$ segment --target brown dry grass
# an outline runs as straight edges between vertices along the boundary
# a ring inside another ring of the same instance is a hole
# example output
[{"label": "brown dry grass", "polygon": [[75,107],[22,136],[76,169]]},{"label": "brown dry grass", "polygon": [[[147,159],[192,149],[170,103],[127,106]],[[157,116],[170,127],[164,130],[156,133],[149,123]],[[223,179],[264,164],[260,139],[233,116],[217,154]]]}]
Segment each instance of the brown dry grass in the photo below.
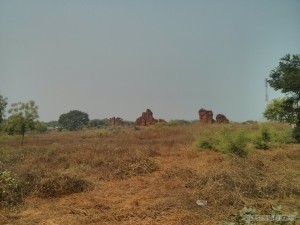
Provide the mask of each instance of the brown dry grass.
[{"label": "brown dry grass", "polygon": [[[216,224],[243,206],[253,206],[263,212],[268,210],[271,205],[282,205],[287,213],[300,210],[300,162],[300,145],[281,145],[266,151],[254,151],[246,158],[209,151],[197,151],[192,147],[196,136],[207,131],[216,132],[223,127],[215,125],[203,127],[197,124],[170,127],[158,126],[136,130],[129,127],[107,130],[90,130],[78,132],[66,132],[35,135],[27,135],[24,146],[20,146],[17,137],[1,136],[0,141],[0,170],[9,170],[22,189],[24,203],[12,208],[0,208],[0,224],[15,224],[20,225],[43,224],[47,225],[116,224]],[[241,129],[251,131],[259,130],[257,125],[228,125],[232,130]],[[208,204],[202,208],[195,204],[198,199],[207,200]],[[284,129],[277,125],[276,129]]]}]

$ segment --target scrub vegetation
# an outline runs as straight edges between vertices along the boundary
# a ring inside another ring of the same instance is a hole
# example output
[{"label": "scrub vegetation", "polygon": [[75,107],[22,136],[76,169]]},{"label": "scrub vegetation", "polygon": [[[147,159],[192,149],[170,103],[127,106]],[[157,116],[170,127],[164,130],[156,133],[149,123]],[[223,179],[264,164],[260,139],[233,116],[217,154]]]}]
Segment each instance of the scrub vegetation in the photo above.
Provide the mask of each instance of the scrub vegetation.
[{"label": "scrub vegetation", "polygon": [[[300,145],[293,142],[291,125],[280,123],[250,124],[203,125],[196,123],[157,124],[150,127],[138,127],[133,126],[109,127],[76,131],[53,131],[41,134],[31,133],[26,135],[23,145],[19,144],[20,137],[0,134],[0,224],[72,224],[76,225],[87,224],[219,224],[223,221],[233,221],[228,219],[242,209],[254,208],[263,215],[281,204],[285,214],[291,214],[300,210]],[[205,200],[208,204],[201,206],[196,204],[197,200]]]}]

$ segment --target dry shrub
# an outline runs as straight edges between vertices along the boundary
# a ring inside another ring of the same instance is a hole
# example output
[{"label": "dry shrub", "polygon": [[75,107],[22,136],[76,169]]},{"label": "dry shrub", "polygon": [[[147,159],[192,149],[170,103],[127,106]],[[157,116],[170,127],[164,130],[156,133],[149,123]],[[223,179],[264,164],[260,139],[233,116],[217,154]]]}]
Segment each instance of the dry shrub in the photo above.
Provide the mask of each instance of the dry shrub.
[{"label": "dry shrub", "polygon": [[116,179],[115,178],[119,179],[123,179],[128,178],[133,176],[144,175],[157,171],[159,167],[158,166],[156,162],[152,159],[150,158],[146,158],[144,159],[138,159],[134,161],[125,163],[123,162],[119,162],[117,168],[118,169],[113,170],[112,179]]},{"label": "dry shrub", "polygon": [[[297,179],[297,173],[291,168],[295,167],[289,158],[276,157],[280,152],[266,152],[266,153],[247,158],[241,158],[237,156],[230,156],[226,161],[222,162],[218,165],[214,164],[206,165],[210,167],[197,170],[191,167],[185,167],[179,166],[168,169],[162,175],[161,180],[168,192],[169,203],[170,207],[178,207],[188,211],[179,224],[196,224],[195,219],[200,211],[203,211],[208,218],[197,218],[198,224],[209,220],[209,216],[215,219],[221,220],[227,216],[232,212],[246,206],[252,206],[262,209],[270,207],[270,203],[276,205],[279,201],[283,201],[287,199],[297,199],[300,193],[299,182]],[[203,208],[197,207],[195,203],[197,199],[207,200],[208,205]],[[279,169],[288,162],[291,164],[284,169]],[[274,164],[274,157],[279,161]],[[283,152],[282,154],[288,154]]]},{"label": "dry shrub", "polygon": [[20,187],[22,188],[22,191],[24,195],[28,195],[35,192],[38,188],[39,183],[41,179],[41,174],[35,173],[31,171],[27,171],[20,174],[18,178]]},{"label": "dry shrub", "polygon": [[[92,151],[94,152],[93,157],[88,156],[90,152],[86,152],[82,157],[76,157],[79,161],[76,163],[80,163],[84,162],[90,165],[90,170],[102,180],[106,180],[123,179],[139,175],[143,175],[151,173],[157,171],[159,167],[154,158],[154,157],[159,155],[159,152],[153,147],[147,145],[137,146],[133,143],[130,143],[131,139],[123,142],[123,144],[114,142],[112,143],[106,144],[101,147],[96,151]],[[120,142],[123,140],[121,138]]]},{"label": "dry shrub", "polygon": [[38,187],[38,196],[45,198],[52,197],[57,197],[74,193],[77,193],[89,190],[91,187],[91,183],[83,179],[76,177],[71,177],[67,175],[58,175],[46,179],[41,181],[41,182]]},{"label": "dry shrub", "polygon": [[129,168],[130,174],[131,175],[143,175],[151,173],[157,171],[159,167],[158,166],[156,162],[152,159],[150,158],[146,158],[141,160],[136,163],[130,164],[128,170]]}]

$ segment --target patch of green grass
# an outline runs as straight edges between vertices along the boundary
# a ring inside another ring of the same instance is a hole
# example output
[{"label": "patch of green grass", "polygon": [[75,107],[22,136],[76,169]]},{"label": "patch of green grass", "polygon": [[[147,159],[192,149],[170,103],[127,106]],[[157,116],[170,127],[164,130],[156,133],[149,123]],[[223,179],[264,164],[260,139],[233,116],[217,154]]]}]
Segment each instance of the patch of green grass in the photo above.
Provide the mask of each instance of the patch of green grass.
[{"label": "patch of green grass", "polygon": [[[250,149],[259,149],[266,150],[277,146],[281,144],[290,144],[295,142],[292,134],[292,130],[290,127],[283,124],[280,126],[277,124],[263,123],[252,129],[245,127],[240,127],[237,129],[233,126],[222,126],[208,127],[205,131],[200,133],[193,144],[196,149],[207,149],[227,153],[233,153],[240,156],[246,156]],[[216,130],[217,127],[221,130]]]},{"label": "patch of green grass", "polygon": [[252,140],[253,143],[255,148],[265,150],[276,146],[282,144],[288,144],[295,143],[295,139],[293,137],[293,132],[292,128],[279,129],[275,127],[273,127],[269,124],[261,124],[260,127],[259,131],[257,132]]},{"label": "patch of green grass", "polygon": [[208,134],[202,135],[198,138],[194,144],[195,147],[199,149],[207,149],[214,150],[222,152],[232,153],[243,157],[247,155],[247,151],[246,150],[248,139],[243,131],[233,131],[227,128],[225,128],[220,132],[218,132],[214,134]]}]

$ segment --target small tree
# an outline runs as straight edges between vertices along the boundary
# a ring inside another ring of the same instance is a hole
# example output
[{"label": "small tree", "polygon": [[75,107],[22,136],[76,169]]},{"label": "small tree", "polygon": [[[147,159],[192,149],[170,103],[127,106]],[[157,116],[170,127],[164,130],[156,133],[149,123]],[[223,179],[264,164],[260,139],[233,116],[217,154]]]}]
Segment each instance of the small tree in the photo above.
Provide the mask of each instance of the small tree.
[{"label": "small tree", "polygon": [[5,116],[5,109],[7,105],[7,98],[6,98],[1,95],[0,96],[0,125],[3,121]]},{"label": "small tree", "polygon": [[8,132],[10,134],[18,134],[22,135],[21,144],[22,146],[23,144],[24,137],[26,131],[35,129],[35,126],[38,121],[37,120],[39,116],[38,113],[38,107],[35,103],[34,101],[30,101],[27,103],[20,103],[22,102],[12,104],[11,107],[8,112],[11,114],[9,117],[5,122],[4,126],[4,130]]},{"label": "small tree", "polygon": [[76,130],[82,129],[84,127],[88,125],[89,121],[89,117],[87,113],[82,112],[78,110],[71,110],[70,112],[63,114],[60,116],[58,121],[61,126],[66,129],[71,131]]},{"label": "small tree", "polygon": [[300,104],[299,106],[300,98],[300,54],[294,55],[287,54],[287,55],[280,59],[279,66],[272,70],[270,74],[270,78],[268,82],[275,90],[279,90],[286,95],[286,99],[285,104],[286,107],[290,113],[295,114],[296,118],[296,126],[294,130],[294,136],[297,141],[300,142]]},{"label": "small tree", "polygon": [[291,105],[284,96],[283,98],[276,98],[271,101],[267,106],[263,114],[266,119],[271,121],[286,122],[292,124],[294,124],[296,121],[296,115],[295,110],[290,108],[292,106]]}]

